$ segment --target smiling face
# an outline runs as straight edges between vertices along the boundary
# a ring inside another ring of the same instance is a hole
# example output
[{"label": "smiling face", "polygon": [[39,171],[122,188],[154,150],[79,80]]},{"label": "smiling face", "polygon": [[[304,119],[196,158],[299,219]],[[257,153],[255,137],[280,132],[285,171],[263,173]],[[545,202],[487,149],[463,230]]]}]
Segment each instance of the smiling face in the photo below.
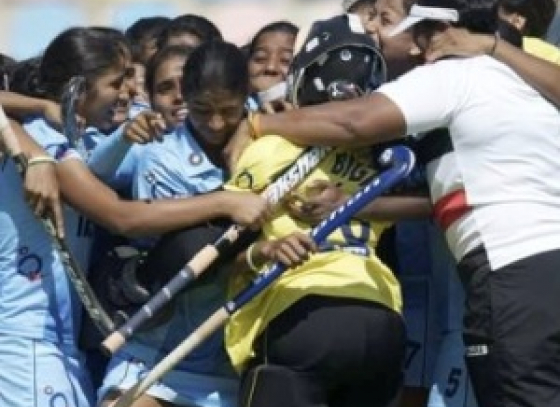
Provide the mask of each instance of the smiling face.
[{"label": "smiling face", "polygon": [[376,14],[372,25],[376,39],[385,58],[387,65],[389,79],[393,79],[408,71],[423,61],[418,54],[418,50],[414,43],[412,34],[408,31],[392,36],[389,35],[401,21],[408,15],[402,0],[377,0],[376,5]]},{"label": "smiling face", "polygon": [[256,43],[248,64],[251,86],[251,90],[255,92],[264,91],[285,80],[293,57],[294,51],[295,36],[289,33],[280,31],[270,31],[262,34]]},{"label": "smiling face", "polygon": [[183,124],[187,114],[187,107],[181,91],[181,82],[183,75],[183,70],[186,60],[186,56],[173,55],[163,61],[156,69],[154,77],[154,83],[151,95],[152,106],[154,110],[161,113],[165,121],[168,128],[175,128]]},{"label": "smiling face", "polygon": [[188,99],[189,117],[190,121],[195,130],[199,135],[208,145],[217,146],[222,146],[226,143],[236,130],[244,115],[244,104],[246,99],[246,95],[240,95],[220,89],[211,89],[193,97]]},{"label": "smiling face", "polygon": [[115,118],[120,115],[123,105],[126,105],[126,109],[128,114],[128,96],[130,93],[128,76],[130,72],[131,64],[130,57],[125,55],[120,59],[118,63],[104,71],[96,77],[90,80],[85,97],[80,105],[78,110],[85,120],[88,126],[92,126],[102,130],[110,129],[114,127]]},{"label": "smiling face", "polygon": [[113,128],[120,126],[125,121],[129,119],[129,111],[132,104],[132,101],[136,94],[137,90],[137,84],[135,76],[135,69],[131,64],[125,71],[125,82],[126,86],[124,86],[119,94],[117,102],[114,110],[114,114],[112,122]]}]

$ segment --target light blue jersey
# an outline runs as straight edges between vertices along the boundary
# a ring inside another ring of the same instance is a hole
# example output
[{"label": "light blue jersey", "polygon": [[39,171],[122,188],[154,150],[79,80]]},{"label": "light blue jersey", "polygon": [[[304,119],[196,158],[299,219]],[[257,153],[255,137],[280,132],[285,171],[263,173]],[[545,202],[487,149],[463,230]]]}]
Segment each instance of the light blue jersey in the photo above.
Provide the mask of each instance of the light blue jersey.
[{"label": "light blue jersey", "polygon": [[[0,177],[0,333],[56,343],[74,344],[80,322],[81,308],[79,300],[67,277],[61,261],[51,242],[50,238],[42,225],[35,217],[23,198],[22,182],[11,160],[1,162]],[[90,223],[69,207],[65,207],[65,224],[67,241],[78,263],[83,269],[87,270],[91,245],[92,228]],[[42,119],[34,119],[24,125],[25,130],[51,155],[59,161],[69,159],[80,159],[79,154],[68,146],[67,139],[51,127]]]},{"label": "light blue jersey", "polygon": [[[159,199],[191,196],[206,193],[220,188],[224,181],[224,174],[222,170],[213,165],[193,137],[185,127],[181,127],[172,132],[164,135],[163,142],[146,145],[139,156],[133,184],[133,194],[135,199]],[[130,361],[140,361],[151,366],[172,350],[208,317],[210,313],[221,306],[226,298],[227,276],[223,273],[219,280],[187,291],[178,298],[174,315],[171,320],[164,325],[137,335],[113,358],[103,385],[99,392],[101,399],[109,389],[117,387],[123,389],[132,386],[137,379],[136,373],[129,379],[122,375],[128,372],[135,372],[139,365],[133,369]],[[195,403],[202,406],[231,406],[235,398],[236,380],[223,346],[223,335],[219,331],[206,341],[183,361],[157,386],[152,387],[149,394],[182,405]],[[205,383],[205,387],[214,388],[212,392],[201,391],[200,383]],[[182,379],[178,381],[172,381],[173,374],[180,374]]]},{"label": "light blue jersey", "polygon": [[104,182],[114,189],[118,190],[131,186],[139,154],[143,147],[142,145],[134,144],[133,145],[124,140],[123,132],[124,132],[125,123],[108,135],[95,128],[88,128],[81,140],[81,144],[84,151],[80,151],[87,163],[90,170]]},{"label": "light blue jersey", "polygon": [[[209,192],[218,189],[224,182],[224,172],[212,164],[195,140],[185,127],[180,127],[175,131],[165,135],[162,143],[152,143],[145,148],[139,158],[138,167],[134,180],[133,193],[135,199],[157,199],[192,196]],[[218,284],[206,285],[201,289],[188,291],[179,302],[176,314],[169,324],[143,337],[160,352],[169,351],[204,320],[209,311],[219,308],[225,298],[225,280],[222,287]],[[221,336],[215,336],[214,340],[207,341],[194,356],[186,360],[179,368],[196,372],[210,371],[203,361],[197,369],[199,362],[192,363],[199,358],[195,355],[205,355],[209,349],[214,349],[208,354],[211,360],[222,345]],[[212,361],[212,370],[216,363]]]},{"label": "light blue jersey", "polygon": [[185,127],[181,126],[176,131],[164,135],[163,142],[147,144],[140,154],[133,184],[133,194],[136,199],[155,199],[191,196],[216,190],[222,186],[224,174],[222,170],[216,167],[207,157],[205,153]]}]

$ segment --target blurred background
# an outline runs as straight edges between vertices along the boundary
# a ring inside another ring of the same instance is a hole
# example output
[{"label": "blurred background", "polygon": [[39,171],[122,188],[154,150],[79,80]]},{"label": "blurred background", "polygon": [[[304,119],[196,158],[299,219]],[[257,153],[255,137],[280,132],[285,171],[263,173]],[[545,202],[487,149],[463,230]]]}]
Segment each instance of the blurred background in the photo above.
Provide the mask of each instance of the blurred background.
[{"label": "blurred background", "polygon": [[[68,27],[78,25],[106,25],[124,29],[140,17],[160,15],[171,17],[187,13],[201,14],[213,21],[222,31],[226,39],[242,46],[261,27],[267,23],[279,19],[287,19],[300,26],[320,18],[325,18],[341,11],[341,0],[0,0],[0,51],[17,59],[21,59],[37,55],[57,33]],[[549,40],[560,45],[560,17],[555,20],[550,31]]]},{"label": "blurred background", "polygon": [[66,28],[78,25],[104,25],[124,29],[141,17],[158,15],[172,17],[188,13],[200,14],[208,18],[218,26],[227,40],[243,46],[258,29],[267,23],[279,19],[287,19],[300,26],[316,19],[329,17],[341,10],[341,0],[0,0],[0,51],[16,59],[21,59],[37,55],[57,33]]}]

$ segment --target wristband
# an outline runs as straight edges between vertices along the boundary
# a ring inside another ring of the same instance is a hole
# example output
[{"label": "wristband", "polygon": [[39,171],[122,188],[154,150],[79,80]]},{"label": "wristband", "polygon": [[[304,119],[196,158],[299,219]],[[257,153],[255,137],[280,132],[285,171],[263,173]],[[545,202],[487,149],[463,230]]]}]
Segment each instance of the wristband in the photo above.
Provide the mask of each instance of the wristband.
[{"label": "wristband", "polygon": [[30,166],[47,163],[54,164],[57,162],[53,157],[47,156],[37,156],[30,158],[27,163],[27,167],[32,167]]},{"label": "wristband", "polygon": [[252,271],[257,272],[261,269],[255,265],[253,258],[253,252],[255,245],[255,243],[254,243],[250,245],[245,254],[246,254],[246,261],[248,265]]}]

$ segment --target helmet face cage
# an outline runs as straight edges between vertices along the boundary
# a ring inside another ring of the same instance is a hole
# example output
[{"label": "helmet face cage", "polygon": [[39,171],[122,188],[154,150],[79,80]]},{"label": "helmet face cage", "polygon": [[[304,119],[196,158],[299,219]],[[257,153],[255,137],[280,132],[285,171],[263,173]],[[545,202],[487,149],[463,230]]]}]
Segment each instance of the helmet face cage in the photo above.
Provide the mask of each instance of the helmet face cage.
[{"label": "helmet face cage", "polygon": [[295,106],[300,106],[323,103],[334,100],[345,100],[361,96],[374,90],[386,81],[386,64],[376,45],[371,38],[363,32],[354,32],[349,21],[351,16],[343,15],[324,22],[315,23],[301,50],[293,61],[288,78],[288,100]]},{"label": "helmet face cage", "polygon": [[334,81],[329,84],[326,90],[330,101],[338,101],[347,100],[359,97],[364,95],[363,90],[355,84],[351,82],[343,80],[338,81]]}]

